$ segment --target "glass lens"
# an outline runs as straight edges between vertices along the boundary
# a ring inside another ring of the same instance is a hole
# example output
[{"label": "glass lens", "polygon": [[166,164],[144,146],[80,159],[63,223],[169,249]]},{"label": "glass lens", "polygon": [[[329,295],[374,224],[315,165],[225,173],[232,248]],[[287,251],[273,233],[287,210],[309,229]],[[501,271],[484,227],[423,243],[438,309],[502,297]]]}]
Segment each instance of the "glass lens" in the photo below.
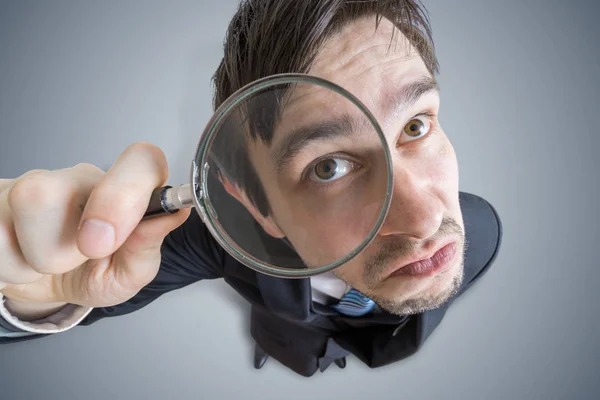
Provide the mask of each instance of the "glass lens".
[{"label": "glass lens", "polygon": [[389,206],[392,182],[389,151],[381,130],[368,110],[348,92],[330,82],[310,76],[285,74],[258,81],[232,96],[217,112],[205,132],[205,144],[200,146],[196,162],[203,204],[210,229],[228,252],[247,266],[275,276],[302,277],[324,272],[349,261],[367,246],[379,229]]}]

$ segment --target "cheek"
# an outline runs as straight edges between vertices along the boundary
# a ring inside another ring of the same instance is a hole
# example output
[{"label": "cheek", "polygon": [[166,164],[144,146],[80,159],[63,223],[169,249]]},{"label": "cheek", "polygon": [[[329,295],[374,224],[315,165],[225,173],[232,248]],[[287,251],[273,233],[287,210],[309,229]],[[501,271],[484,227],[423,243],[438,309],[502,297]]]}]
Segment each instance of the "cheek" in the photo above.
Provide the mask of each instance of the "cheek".
[{"label": "cheek", "polygon": [[[385,199],[386,179],[372,179],[374,174],[366,173],[356,177],[352,184],[343,184],[338,188],[320,192],[316,191],[298,191],[298,195],[288,195],[284,207],[276,202],[274,206],[276,221],[300,255],[308,264],[314,267],[332,263],[345,257],[360,246],[370,234],[382,212],[382,206]],[[284,196],[280,193],[275,198],[282,200]]]},{"label": "cheek", "polygon": [[290,207],[287,213],[275,213],[282,216],[276,220],[301,257],[310,265],[314,267],[325,265],[342,259],[364,242],[374,225],[374,215],[378,215],[382,206],[364,207],[353,206],[341,211],[331,213],[336,218],[330,218],[322,213],[313,213],[305,209],[302,204],[297,204],[296,207]]},{"label": "cheek", "polygon": [[426,169],[429,180],[432,182],[433,187],[440,191],[442,195],[449,196],[447,195],[455,196],[458,189],[458,166],[455,152],[450,142],[442,131],[437,135],[440,135],[441,139],[432,150],[427,160],[427,164],[423,167]]},{"label": "cheek", "polygon": [[436,155],[431,160],[430,167],[428,171],[428,177],[431,181],[433,190],[445,204],[449,216],[451,216],[464,228],[460,206],[459,195],[459,175],[458,164],[455,152],[450,142],[444,134]]}]

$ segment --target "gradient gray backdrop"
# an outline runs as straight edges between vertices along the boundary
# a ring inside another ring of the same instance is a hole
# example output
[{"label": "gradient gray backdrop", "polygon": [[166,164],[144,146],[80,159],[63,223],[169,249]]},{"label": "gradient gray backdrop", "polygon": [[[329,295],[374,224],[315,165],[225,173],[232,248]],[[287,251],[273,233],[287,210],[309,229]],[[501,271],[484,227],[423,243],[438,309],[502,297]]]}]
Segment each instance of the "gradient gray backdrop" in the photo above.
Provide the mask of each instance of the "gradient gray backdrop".
[{"label": "gradient gray backdrop", "polygon": [[[497,208],[505,228],[502,251],[490,273],[454,305],[420,353],[404,361],[373,371],[351,357],[345,370],[333,367],[306,380],[271,359],[260,372],[252,368],[252,345],[248,331],[248,305],[222,282],[203,282],[166,295],[139,312],[34,341],[0,346],[0,399],[598,399],[600,395],[600,348],[598,172],[598,129],[600,78],[598,1],[424,0],[429,9],[441,65],[442,106],[440,119],[456,150],[461,174],[460,189],[485,197]],[[0,177],[13,178],[32,168],[57,169],[88,161],[106,169],[129,143],[147,140],[163,148],[171,166],[171,184],[185,183],[198,134],[211,114],[211,77],[221,58],[224,33],[238,1],[13,1],[0,1]]]}]

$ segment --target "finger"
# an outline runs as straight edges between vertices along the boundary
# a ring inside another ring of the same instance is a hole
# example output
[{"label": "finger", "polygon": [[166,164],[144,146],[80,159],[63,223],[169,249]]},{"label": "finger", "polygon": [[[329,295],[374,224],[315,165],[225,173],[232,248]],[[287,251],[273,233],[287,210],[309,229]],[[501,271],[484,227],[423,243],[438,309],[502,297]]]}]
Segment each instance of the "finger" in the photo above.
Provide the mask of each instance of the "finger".
[{"label": "finger", "polygon": [[154,279],[159,270],[161,259],[160,249],[165,237],[173,230],[186,221],[190,214],[191,209],[182,209],[174,214],[141,222],[134,230],[108,263],[106,259],[90,260],[82,267],[64,274],[61,280],[54,285],[54,289],[60,300],[75,304],[97,307],[111,306],[128,300]]},{"label": "finger", "polygon": [[26,303],[54,303],[59,302],[56,290],[54,290],[56,283],[61,281],[62,275],[43,275],[42,278],[33,282],[22,284],[7,285],[2,289],[2,293],[11,300]]},{"label": "finger", "polygon": [[86,205],[81,221],[78,243],[80,251],[90,258],[97,259],[105,257],[115,252],[125,241],[141,220],[147,208],[153,190],[163,185],[168,177],[168,168],[165,155],[159,148],[147,143],[136,143],[125,150],[106,174],[100,183],[94,188]]},{"label": "finger", "polygon": [[17,284],[30,282],[35,280],[41,278],[41,274],[35,271],[29,264],[23,255],[20,245],[19,245],[11,211],[8,200],[9,189],[8,188],[0,193],[0,260],[2,260],[0,266],[0,281],[4,283]]},{"label": "finger", "polygon": [[20,250],[28,265],[36,271],[45,274],[59,274],[75,268],[85,262],[88,258],[79,251],[77,244],[77,230],[84,206],[94,187],[103,178],[104,172],[95,166],[87,164],[80,164],[74,167],[55,171],[38,171],[26,174],[15,182],[8,193],[8,201]]},{"label": "finger", "polygon": [[0,192],[1,192],[11,186],[11,184],[16,180],[12,179],[0,179]]}]

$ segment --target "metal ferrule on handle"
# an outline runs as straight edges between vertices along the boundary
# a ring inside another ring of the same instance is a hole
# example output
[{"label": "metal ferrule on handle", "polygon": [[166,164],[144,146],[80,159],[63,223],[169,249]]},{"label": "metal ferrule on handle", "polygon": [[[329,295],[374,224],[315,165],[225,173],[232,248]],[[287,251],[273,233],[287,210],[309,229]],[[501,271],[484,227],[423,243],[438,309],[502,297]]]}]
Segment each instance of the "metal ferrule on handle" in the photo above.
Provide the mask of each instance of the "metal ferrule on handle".
[{"label": "metal ferrule on handle", "polygon": [[193,193],[190,184],[185,184],[176,187],[166,186],[154,190],[151,196],[148,207],[143,219],[148,219],[163,215],[172,214],[183,208],[194,207]]}]

